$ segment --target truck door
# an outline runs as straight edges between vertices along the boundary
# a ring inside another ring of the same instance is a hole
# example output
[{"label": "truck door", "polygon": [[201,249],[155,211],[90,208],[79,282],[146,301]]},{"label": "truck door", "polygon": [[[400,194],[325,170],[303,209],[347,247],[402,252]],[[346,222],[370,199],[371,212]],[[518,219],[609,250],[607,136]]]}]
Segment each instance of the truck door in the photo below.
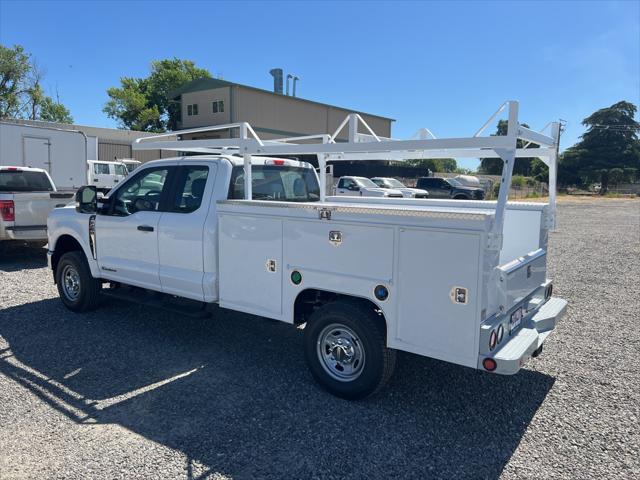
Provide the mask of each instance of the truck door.
[{"label": "truck door", "polygon": [[[205,221],[211,205],[211,198],[217,172],[217,164],[195,164],[181,166],[176,169],[176,179],[168,197],[167,211],[163,214],[159,224],[158,233],[160,280],[163,292],[202,301],[204,297],[203,285],[204,269],[204,235]],[[208,248],[216,248],[213,244]]]},{"label": "truck door", "polygon": [[90,183],[100,189],[111,189],[114,185],[112,181],[112,177],[108,163],[98,162],[94,162],[92,169],[92,180]]},{"label": "truck door", "polygon": [[96,239],[97,261],[103,277],[124,283],[160,291],[158,244],[158,226],[165,207],[169,182],[175,167],[164,166],[144,169],[131,177],[110,195],[106,213],[97,215],[96,220]]},{"label": "truck door", "polygon": [[24,155],[23,162],[24,166],[43,169],[50,173],[51,173],[50,168],[51,165],[50,160],[50,140],[45,137],[35,137],[25,136],[23,139],[24,150],[23,151]]},{"label": "truck door", "polygon": [[340,196],[360,196],[359,189],[355,181],[349,178],[341,178],[336,189],[336,194]]}]

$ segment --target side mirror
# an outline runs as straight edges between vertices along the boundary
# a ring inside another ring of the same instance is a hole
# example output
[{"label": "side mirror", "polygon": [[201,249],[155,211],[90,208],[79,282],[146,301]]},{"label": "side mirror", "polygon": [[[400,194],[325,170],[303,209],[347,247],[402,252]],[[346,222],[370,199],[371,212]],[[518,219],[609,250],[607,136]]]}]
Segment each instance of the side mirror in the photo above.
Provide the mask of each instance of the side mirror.
[{"label": "side mirror", "polygon": [[97,209],[97,193],[96,186],[85,186],[79,189],[76,193],[75,197],[76,207],[76,211],[80,213],[91,214],[96,213]]}]

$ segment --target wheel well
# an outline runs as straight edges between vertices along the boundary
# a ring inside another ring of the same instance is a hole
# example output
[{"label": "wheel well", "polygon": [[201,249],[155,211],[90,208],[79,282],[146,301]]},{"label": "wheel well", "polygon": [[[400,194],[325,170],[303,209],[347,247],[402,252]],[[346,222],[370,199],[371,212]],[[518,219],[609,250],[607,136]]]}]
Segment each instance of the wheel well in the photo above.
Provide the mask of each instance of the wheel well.
[{"label": "wheel well", "polygon": [[76,239],[69,235],[62,235],[57,241],[54,248],[54,252],[52,258],[52,269],[54,273],[54,278],[60,258],[66,253],[73,251],[79,251],[84,254],[82,247]]},{"label": "wheel well", "polygon": [[377,313],[386,335],[386,320],[379,306],[372,301],[366,298],[342,294],[316,289],[305,289],[297,295],[294,305],[294,324],[299,325],[305,323],[314,312],[325,304],[337,301],[346,301],[356,303],[372,311]]}]

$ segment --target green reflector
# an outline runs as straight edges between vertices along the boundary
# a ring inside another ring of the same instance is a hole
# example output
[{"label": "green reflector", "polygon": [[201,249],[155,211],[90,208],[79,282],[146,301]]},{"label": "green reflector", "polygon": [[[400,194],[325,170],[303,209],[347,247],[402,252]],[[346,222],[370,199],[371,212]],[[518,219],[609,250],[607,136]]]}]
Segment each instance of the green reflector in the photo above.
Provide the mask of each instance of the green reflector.
[{"label": "green reflector", "polygon": [[291,280],[295,285],[299,285],[302,281],[302,276],[300,272],[298,271],[293,271],[291,274]]}]

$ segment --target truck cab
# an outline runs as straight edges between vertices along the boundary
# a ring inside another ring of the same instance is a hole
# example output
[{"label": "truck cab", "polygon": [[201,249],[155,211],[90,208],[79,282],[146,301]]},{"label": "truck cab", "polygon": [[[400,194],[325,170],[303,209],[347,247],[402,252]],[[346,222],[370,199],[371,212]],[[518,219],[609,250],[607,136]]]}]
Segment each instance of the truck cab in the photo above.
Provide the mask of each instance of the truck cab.
[{"label": "truck cab", "polygon": [[98,191],[107,192],[123,180],[129,173],[125,164],[121,162],[112,161],[114,162],[94,160],[88,160],[88,178],[89,184],[95,186]]}]

